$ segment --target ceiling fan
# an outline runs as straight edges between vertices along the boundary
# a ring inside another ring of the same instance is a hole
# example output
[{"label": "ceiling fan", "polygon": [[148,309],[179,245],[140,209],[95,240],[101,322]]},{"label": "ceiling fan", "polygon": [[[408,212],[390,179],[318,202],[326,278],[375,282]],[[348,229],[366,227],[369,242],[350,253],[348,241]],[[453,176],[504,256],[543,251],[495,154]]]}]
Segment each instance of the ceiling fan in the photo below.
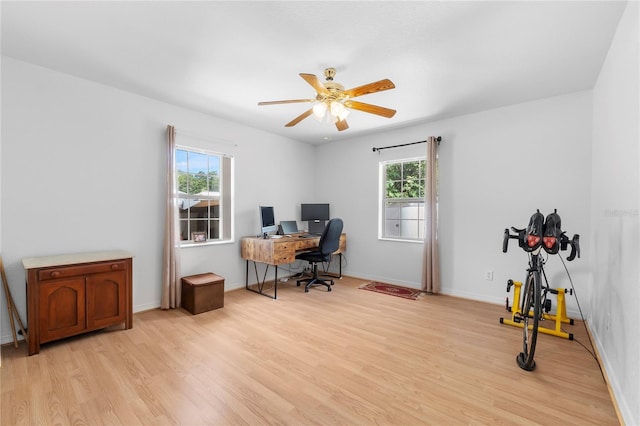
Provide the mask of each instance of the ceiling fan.
[{"label": "ceiling fan", "polygon": [[323,71],[327,82],[323,83],[314,75],[302,73],[298,74],[316,90],[316,97],[311,99],[303,99],[272,101],[259,102],[258,106],[293,103],[316,103],[313,107],[304,112],[284,126],[291,127],[313,114],[321,120],[326,116],[328,120],[334,122],[339,132],[348,129],[346,118],[350,109],[357,110],[389,118],[394,117],[396,110],[353,100],[353,98],[395,88],[394,83],[386,79],[367,84],[347,90],[340,84],[333,81],[336,72],[335,68],[328,68]]}]

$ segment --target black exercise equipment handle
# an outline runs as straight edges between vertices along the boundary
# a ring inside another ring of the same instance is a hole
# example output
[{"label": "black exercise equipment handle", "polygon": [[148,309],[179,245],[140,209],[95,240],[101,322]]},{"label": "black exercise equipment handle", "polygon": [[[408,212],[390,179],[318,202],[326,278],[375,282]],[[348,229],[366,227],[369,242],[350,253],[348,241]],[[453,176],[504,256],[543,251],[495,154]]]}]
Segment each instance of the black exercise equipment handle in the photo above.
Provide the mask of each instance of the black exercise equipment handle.
[{"label": "black exercise equipment handle", "polygon": [[569,256],[566,260],[570,261],[574,260],[576,256],[580,259],[580,254],[579,235],[575,233],[572,239],[569,243],[571,246],[571,251]]},{"label": "black exercise equipment handle", "polygon": [[519,239],[521,233],[525,231],[514,227],[511,227],[511,228],[515,233],[516,231],[516,235],[510,234],[509,229],[505,227],[503,241],[503,245],[502,249],[503,253],[506,253],[508,249],[508,245],[509,239]]}]

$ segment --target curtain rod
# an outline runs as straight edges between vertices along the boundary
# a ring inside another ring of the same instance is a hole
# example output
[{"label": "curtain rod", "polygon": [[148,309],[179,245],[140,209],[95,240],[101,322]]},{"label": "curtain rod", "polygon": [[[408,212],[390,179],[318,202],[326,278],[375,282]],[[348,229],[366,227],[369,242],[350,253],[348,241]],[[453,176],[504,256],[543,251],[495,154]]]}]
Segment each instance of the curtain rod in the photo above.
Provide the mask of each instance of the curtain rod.
[{"label": "curtain rod", "polygon": [[[373,152],[380,151],[386,149],[401,147],[417,144],[424,143],[428,142],[425,139],[424,141],[420,141],[396,145],[383,147],[373,147],[372,150]],[[439,144],[442,138],[439,136],[435,138]]]}]

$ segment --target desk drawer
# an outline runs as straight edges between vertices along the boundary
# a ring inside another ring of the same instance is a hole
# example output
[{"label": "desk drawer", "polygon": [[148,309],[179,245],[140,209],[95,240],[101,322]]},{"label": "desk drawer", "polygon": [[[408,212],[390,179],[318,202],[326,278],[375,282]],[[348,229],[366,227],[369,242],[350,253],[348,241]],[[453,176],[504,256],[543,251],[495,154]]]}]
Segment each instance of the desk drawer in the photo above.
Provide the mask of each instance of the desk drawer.
[{"label": "desk drawer", "polygon": [[295,250],[298,251],[310,249],[319,247],[318,246],[319,240],[319,238],[302,238],[300,239],[294,243],[295,245]]},{"label": "desk drawer", "polygon": [[86,264],[75,266],[53,267],[38,270],[38,280],[42,281],[72,277],[97,273],[125,270],[125,261],[111,261],[109,262],[103,262],[95,264]]},{"label": "desk drawer", "polygon": [[278,264],[291,263],[295,261],[295,243],[287,241],[288,242],[281,242],[274,244],[273,259],[273,264]]}]

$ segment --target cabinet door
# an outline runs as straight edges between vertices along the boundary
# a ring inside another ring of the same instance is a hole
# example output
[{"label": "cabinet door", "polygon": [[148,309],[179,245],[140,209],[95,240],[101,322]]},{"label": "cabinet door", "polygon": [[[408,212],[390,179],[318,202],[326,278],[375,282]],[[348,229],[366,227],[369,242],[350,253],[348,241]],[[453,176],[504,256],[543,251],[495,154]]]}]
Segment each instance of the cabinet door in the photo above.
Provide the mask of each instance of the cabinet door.
[{"label": "cabinet door", "polygon": [[125,287],[126,283],[126,275],[124,270],[95,274],[87,276],[86,294],[87,304],[87,329],[92,330],[124,322],[126,317]]},{"label": "cabinet door", "polygon": [[40,342],[42,343],[62,338],[83,332],[86,328],[85,315],[85,284],[84,277],[41,283],[39,289],[39,306],[38,310],[40,335]]}]

